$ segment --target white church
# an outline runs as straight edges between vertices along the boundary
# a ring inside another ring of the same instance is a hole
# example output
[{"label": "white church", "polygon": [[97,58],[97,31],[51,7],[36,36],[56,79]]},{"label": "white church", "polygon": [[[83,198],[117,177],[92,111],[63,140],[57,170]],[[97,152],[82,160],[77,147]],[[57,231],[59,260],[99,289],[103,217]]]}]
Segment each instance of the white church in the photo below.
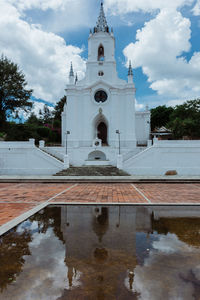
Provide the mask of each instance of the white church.
[{"label": "white church", "polygon": [[27,142],[8,142],[0,141],[0,175],[53,175],[62,170],[69,168],[69,165],[77,166],[98,165],[114,165],[132,175],[153,176],[163,176],[169,174],[177,174],[181,176],[200,176],[200,141],[182,140],[160,140],[154,138],[153,143],[149,140],[150,130],[150,112],[147,106],[144,112],[137,112],[135,106],[135,88],[132,68],[130,62],[126,81],[119,79],[116,71],[115,50],[115,38],[112,30],[108,27],[102,3],[96,27],[90,33],[88,41],[88,58],[85,77],[81,82],[74,73],[72,64],[69,75],[69,83],[66,89],[67,102],[62,113],[62,145],[58,147],[46,147],[44,141],[40,141],[39,147],[35,146],[35,142],[32,138]]},{"label": "white church", "polygon": [[92,164],[112,164],[116,165],[117,154],[136,153],[140,151],[137,145],[147,145],[150,133],[150,112],[147,107],[146,111],[142,112],[136,112],[135,105],[135,93],[136,91],[133,80],[133,73],[130,62],[128,73],[127,81],[121,80],[118,76],[116,69],[115,50],[115,38],[113,32],[108,26],[104,12],[103,3],[101,3],[100,14],[96,25],[90,33],[88,40],[88,57],[85,78],[79,82],[74,73],[72,64],[69,76],[69,83],[66,90],[67,101],[62,114],[62,146],[68,148],[70,163],[77,166]]}]

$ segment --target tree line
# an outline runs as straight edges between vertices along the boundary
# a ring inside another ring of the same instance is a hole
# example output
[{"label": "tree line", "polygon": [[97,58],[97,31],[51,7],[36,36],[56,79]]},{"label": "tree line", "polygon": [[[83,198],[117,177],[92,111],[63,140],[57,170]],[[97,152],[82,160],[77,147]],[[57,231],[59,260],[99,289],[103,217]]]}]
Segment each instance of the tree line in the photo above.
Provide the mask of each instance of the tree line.
[{"label": "tree line", "polygon": [[181,139],[185,137],[192,139],[200,139],[200,98],[193,100],[189,100],[182,104],[174,107],[159,106],[151,110],[151,129],[152,131],[158,128],[163,126],[172,131],[172,139]]},{"label": "tree line", "polygon": [[[39,111],[39,116],[36,116],[33,111],[33,103],[31,100],[33,89],[27,89],[27,84],[24,73],[18,68],[20,67],[6,57],[2,55],[0,59],[0,139],[9,140],[23,141],[33,137],[37,142],[43,138],[47,143],[59,144],[61,141],[61,114],[67,100],[65,95],[61,98],[52,111],[51,112],[46,103],[43,109]],[[172,131],[172,138],[179,139],[186,137],[193,139],[200,139],[200,99],[189,100],[182,104],[174,107],[159,106],[155,108],[151,109],[151,129],[152,131],[163,126]],[[28,119],[18,124],[17,124],[15,120],[20,119],[20,112],[30,113]]]},{"label": "tree line", "polygon": [[[46,103],[42,109],[40,109],[38,117],[33,111],[33,103],[31,100],[33,89],[27,89],[27,83],[24,75],[17,64],[14,63],[6,57],[2,55],[0,59],[0,139],[10,141],[25,141],[30,138],[35,138],[37,144],[42,138],[48,143],[60,144],[61,140],[61,116],[66,100],[66,96],[62,97],[59,102],[55,106],[52,112]],[[21,112],[29,113],[29,117],[19,123]]]}]

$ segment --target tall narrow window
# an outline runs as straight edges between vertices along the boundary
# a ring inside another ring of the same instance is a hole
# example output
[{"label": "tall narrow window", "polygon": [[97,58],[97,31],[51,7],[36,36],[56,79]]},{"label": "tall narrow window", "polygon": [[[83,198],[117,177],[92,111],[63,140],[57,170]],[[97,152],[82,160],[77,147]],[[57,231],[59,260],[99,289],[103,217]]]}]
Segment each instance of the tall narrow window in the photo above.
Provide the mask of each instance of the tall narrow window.
[{"label": "tall narrow window", "polygon": [[98,61],[104,61],[104,48],[101,44],[98,49]]}]

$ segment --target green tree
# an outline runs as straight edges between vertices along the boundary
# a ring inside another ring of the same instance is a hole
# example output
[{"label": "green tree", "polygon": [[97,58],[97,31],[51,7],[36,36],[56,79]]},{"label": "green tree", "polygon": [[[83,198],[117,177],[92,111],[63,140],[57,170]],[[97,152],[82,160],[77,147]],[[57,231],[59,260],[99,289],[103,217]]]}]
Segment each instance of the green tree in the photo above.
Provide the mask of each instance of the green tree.
[{"label": "green tree", "polygon": [[26,121],[25,123],[27,124],[36,125],[41,125],[42,123],[38,117],[32,112],[29,117]]},{"label": "green tree", "polygon": [[2,128],[4,126],[8,117],[14,114],[17,116],[20,109],[26,111],[30,110],[32,106],[32,102],[28,102],[32,94],[33,90],[29,89],[30,90],[26,89],[27,83],[25,79],[25,76],[19,68],[17,64],[14,63],[7,58],[1,55],[0,62],[0,123]]},{"label": "green tree", "polygon": [[190,100],[186,102],[181,105],[177,105],[174,110],[172,114],[170,116],[170,121],[168,125],[171,129],[175,138],[181,138],[184,136],[186,136],[193,139],[198,138],[200,138],[200,99],[195,99],[197,100]]},{"label": "green tree", "polygon": [[3,292],[7,287],[9,285],[16,281],[17,278],[23,270],[25,262],[25,255],[32,255],[29,248],[29,244],[32,240],[31,231],[25,230],[22,232],[17,232],[16,228],[4,235],[0,239],[0,260],[1,264],[0,273],[0,292]]},{"label": "green tree", "polygon": [[169,124],[171,114],[173,113],[174,109],[175,108],[170,107],[166,107],[165,105],[163,106],[159,106],[153,109],[151,109],[151,130],[153,130],[157,127],[161,127],[163,126],[167,127],[168,122]]},{"label": "green tree", "polygon": [[44,124],[48,123],[52,123],[52,119],[53,117],[52,113],[47,105],[48,104],[45,104],[43,110],[43,122]]},{"label": "green tree", "polygon": [[54,116],[54,120],[59,120],[61,123],[61,115],[64,109],[64,106],[67,101],[67,97],[65,96],[61,98],[59,102],[58,101],[54,108],[53,114]]}]

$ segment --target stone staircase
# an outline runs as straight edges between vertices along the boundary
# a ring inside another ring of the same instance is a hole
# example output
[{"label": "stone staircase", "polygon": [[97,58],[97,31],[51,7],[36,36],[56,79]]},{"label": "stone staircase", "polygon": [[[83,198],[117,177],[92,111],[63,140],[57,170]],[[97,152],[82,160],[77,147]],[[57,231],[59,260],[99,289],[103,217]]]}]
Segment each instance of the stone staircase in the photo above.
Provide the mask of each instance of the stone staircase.
[{"label": "stone staircase", "polygon": [[115,167],[111,166],[83,166],[81,167],[70,167],[69,169],[58,172],[55,176],[129,176],[129,174]]}]

